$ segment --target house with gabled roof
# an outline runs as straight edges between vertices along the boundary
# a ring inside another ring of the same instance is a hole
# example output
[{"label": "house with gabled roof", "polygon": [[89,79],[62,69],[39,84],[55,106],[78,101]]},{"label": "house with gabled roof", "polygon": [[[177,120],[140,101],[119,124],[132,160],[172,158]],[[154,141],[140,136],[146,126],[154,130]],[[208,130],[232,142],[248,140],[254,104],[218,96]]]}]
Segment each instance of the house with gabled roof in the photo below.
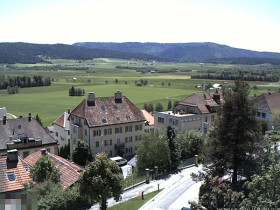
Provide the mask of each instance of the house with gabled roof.
[{"label": "house with gabled roof", "polygon": [[141,139],[143,132],[146,119],[140,109],[137,108],[126,96],[122,96],[122,92],[116,91],[115,96],[107,97],[95,97],[95,93],[89,93],[87,98],[82,101],[70,114],[70,135],[71,133],[70,149],[71,153],[75,144],[78,139],[82,139],[87,142],[93,155],[102,152],[106,152],[109,157],[116,156],[121,156],[127,158],[133,157],[137,148],[137,145]]},{"label": "house with gabled roof", "polygon": [[83,171],[83,167],[80,166],[61,157],[56,155],[49,152],[45,149],[40,149],[42,150],[33,153],[24,159],[25,164],[30,168],[34,165],[39,158],[44,155],[48,156],[53,162],[56,168],[58,168],[61,174],[60,178],[62,186],[64,189],[69,187],[73,185],[77,181],[79,177],[81,172]]},{"label": "house with gabled roof", "polygon": [[192,94],[192,95],[182,100],[174,107],[172,111],[158,112],[154,112],[155,120],[155,129],[165,129],[169,126],[173,127],[177,133],[183,132],[187,130],[193,129],[198,130],[206,134],[213,124],[215,119],[217,115],[217,111],[220,105],[224,103],[224,100],[221,94],[217,90],[213,93],[201,92]]},{"label": "house with gabled roof", "polygon": [[5,115],[0,122],[0,156],[6,154],[8,150],[16,149],[18,150],[18,154],[21,158],[25,158],[30,154],[43,148],[45,148],[52,153],[57,154],[58,147],[57,143],[53,137],[48,134],[45,130],[31,115],[29,112],[29,116],[25,118],[21,117],[14,119],[8,119]]},{"label": "house with gabled roof", "polygon": [[271,121],[273,112],[278,111],[280,111],[280,92],[272,93],[269,90],[268,92],[257,97],[256,97],[255,101],[256,115],[256,119],[261,120],[259,119],[263,119],[267,121],[268,123],[268,128],[271,129],[272,129]]}]

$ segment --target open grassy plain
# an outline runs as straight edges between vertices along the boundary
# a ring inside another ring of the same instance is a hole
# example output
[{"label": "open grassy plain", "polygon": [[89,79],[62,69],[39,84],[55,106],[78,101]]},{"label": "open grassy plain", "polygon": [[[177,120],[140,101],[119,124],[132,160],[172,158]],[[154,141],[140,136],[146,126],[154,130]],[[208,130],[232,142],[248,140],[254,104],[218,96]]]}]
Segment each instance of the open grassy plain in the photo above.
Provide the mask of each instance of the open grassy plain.
[{"label": "open grassy plain", "polygon": [[[154,105],[158,102],[162,102],[165,110],[167,107],[168,100],[174,101],[183,99],[193,93],[202,91],[202,89],[196,89],[195,86],[200,85],[204,82],[219,83],[224,82],[218,80],[190,79],[190,76],[197,71],[203,69],[221,69],[232,68],[232,65],[224,65],[204,64],[203,67],[197,63],[155,63],[153,64],[142,61],[129,61],[114,59],[101,58],[97,59],[84,61],[68,60],[49,60],[54,64],[16,64],[4,66],[0,65],[0,75],[11,76],[30,76],[39,75],[53,79],[52,85],[48,87],[42,87],[20,88],[20,94],[13,95],[9,95],[6,90],[0,90],[0,107],[6,107],[8,112],[17,115],[27,116],[30,111],[34,117],[37,113],[42,120],[44,126],[48,126],[68,108],[73,109],[86,97],[88,92],[95,92],[96,97],[108,96],[112,96],[118,89],[133,102],[137,107],[142,108],[144,103],[152,102]],[[257,85],[257,89],[252,88],[251,95],[255,94],[259,95],[264,92],[269,88],[274,92],[280,87],[280,83],[256,82],[250,82],[251,86]],[[114,68],[117,66],[127,66],[143,68],[155,68],[167,73],[146,74],[130,69]],[[68,96],[68,91],[73,86],[83,88],[86,92],[85,96],[76,96],[72,97]],[[81,67],[86,67],[86,70],[77,70],[73,69],[63,70],[56,69],[52,71],[52,66],[56,66],[61,64],[61,68],[66,67],[72,68]],[[143,79],[148,81],[147,86],[136,86],[134,81]],[[47,65],[51,69],[39,69]],[[233,84],[233,81],[228,81],[228,86]],[[35,65],[37,69],[32,69]],[[118,83],[114,82],[118,78]],[[76,81],[72,80],[75,76]]]}]

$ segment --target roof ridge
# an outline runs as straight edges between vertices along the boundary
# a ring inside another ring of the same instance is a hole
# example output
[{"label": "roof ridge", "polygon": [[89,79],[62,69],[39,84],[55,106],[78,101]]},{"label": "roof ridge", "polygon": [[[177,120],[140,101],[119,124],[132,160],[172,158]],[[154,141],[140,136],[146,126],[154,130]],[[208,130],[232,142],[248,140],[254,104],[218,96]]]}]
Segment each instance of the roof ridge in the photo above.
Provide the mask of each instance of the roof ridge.
[{"label": "roof ridge", "polygon": [[55,157],[57,156],[51,153],[48,153],[48,155],[51,154],[50,156],[51,156],[60,162],[61,162],[72,169],[78,174],[79,174],[79,172],[67,163],[59,158]]}]

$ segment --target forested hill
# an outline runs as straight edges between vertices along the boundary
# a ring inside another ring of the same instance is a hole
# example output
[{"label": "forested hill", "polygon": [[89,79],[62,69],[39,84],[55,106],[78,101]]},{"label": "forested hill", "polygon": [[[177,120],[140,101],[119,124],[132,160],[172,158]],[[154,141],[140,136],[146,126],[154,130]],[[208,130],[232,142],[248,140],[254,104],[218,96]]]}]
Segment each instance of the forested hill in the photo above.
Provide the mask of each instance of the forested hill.
[{"label": "forested hill", "polygon": [[51,45],[45,44],[16,43],[0,43],[0,63],[31,63],[46,62],[43,58],[66,59],[84,60],[103,57],[104,58],[112,58],[129,59],[152,60],[164,60],[155,56],[142,53],[132,53],[116,51],[104,49],[91,49],[83,47],[70,45],[58,44]]},{"label": "forested hill", "polygon": [[125,52],[136,53],[144,53],[156,56],[161,58],[180,61],[182,62],[197,61],[201,62],[207,60],[211,59],[230,58],[267,58],[280,59],[280,53],[260,52],[242,49],[234,48],[229,46],[206,42],[204,43],[144,43],[134,42],[120,43],[88,42],[82,42],[80,43],[75,43],[74,46],[81,46],[89,48],[107,49]]}]

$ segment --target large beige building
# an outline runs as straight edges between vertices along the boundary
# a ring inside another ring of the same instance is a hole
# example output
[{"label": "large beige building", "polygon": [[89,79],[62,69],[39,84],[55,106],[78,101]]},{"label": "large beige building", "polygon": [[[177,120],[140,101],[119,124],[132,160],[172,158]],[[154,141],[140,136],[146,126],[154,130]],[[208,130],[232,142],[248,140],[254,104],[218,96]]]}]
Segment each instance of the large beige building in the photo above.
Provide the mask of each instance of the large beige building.
[{"label": "large beige building", "polygon": [[127,158],[132,157],[137,149],[137,145],[141,139],[144,129],[145,122],[146,120],[143,114],[127,97],[123,96],[121,92],[117,91],[113,97],[98,97],[96,98],[94,93],[89,93],[88,98],[83,100],[70,114],[70,135],[71,133],[70,147],[71,153],[75,144],[78,139],[83,139],[88,143],[91,151],[94,155],[100,152],[106,152],[110,156],[121,156]]},{"label": "large beige building", "polygon": [[155,129],[166,129],[166,127],[170,125],[170,126],[174,127],[176,133],[184,132],[186,130],[195,129],[200,131],[206,134],[213,124],[215,119],[217,115],[217,109],[220,104],[224,103],[223,97],[217,92],[208,94],[210,93],[203,92],[199,93],[195,93],[179,102],[172,111],[159,112],[155,112],[154,117],[155,115]]}]

